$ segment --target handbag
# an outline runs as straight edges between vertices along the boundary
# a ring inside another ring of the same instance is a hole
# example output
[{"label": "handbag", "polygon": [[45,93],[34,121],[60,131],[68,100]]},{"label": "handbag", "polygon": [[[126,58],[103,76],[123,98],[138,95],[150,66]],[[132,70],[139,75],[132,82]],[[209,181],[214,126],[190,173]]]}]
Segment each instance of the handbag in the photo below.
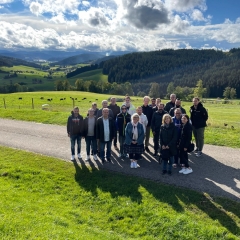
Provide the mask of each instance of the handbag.
[{"label": "handbag", "polygon": [[193,142],[191,142],[188,147],[187,150],[188,153],[190,153],[194,151],[195,145]]}]

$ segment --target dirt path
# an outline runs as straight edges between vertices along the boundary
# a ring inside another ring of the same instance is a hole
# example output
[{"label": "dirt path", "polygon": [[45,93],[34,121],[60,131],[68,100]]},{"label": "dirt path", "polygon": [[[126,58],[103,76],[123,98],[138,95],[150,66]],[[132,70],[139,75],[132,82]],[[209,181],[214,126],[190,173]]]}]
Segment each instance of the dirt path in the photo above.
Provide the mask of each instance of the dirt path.
[{"label": "dirt path", "polygon": [[[156,181],[175,185],[188,188],[207,193],[214,196],[221,196],[231,198],[240,202],[240,149],[234,149],[226,147],[222,147],[209,145],[204,145],[204,155],[200,158],[195,157],[193,153],[190,156],[190,163],[194,173],[187,175],[179,174],[177,169],[173,169],[173,176],[161,175],[161,168],[156,159],[152,154],[143,154],[143,160],[139,161],[140,168],[136,169],[130,169],[129,159],[118,159],[118,151],[112,150],[112,163],[105,163],[103,166],[100,161],[91,160],[90,164],[94,167],[101,169],[101,168],[142,177]],[[60,126],[4,119],[0,119],[0,145],[26,150],[37,153],[58,158],[69,161],[70,159],[70,142],[66,132],[66,127]],[[82,154],[84,160],[85,158],[85,141],[82,139]],[[153,144],[151,140],[151,152]],[[82,160],[81,164],[86,164]]]}]

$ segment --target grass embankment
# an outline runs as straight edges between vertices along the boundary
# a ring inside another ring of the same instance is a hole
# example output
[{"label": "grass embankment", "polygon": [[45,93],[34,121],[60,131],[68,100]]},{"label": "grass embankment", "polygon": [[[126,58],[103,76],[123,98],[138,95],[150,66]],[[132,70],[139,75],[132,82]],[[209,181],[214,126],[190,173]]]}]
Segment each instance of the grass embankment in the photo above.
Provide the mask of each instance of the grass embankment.
[{"label": "grass embankment", "polygon": [[[101,108],[101,101],[110,97],[110,95],[85,92],[53,92],[42,92],[24,93],[4,94],[0,94],[0,117],[14,119],[39,122],[53,124],[65,125],[67,118],[74,104],[80,107],[80,111],[83,116],[86,116],[88,110],[91,106],[91,102],[97,102],[99,108]],[[240,106],[239,101],[233,101],[232,104],[215,104],[211,101],[204,104],[209,114],[208,126],[206,129],[205,142],[210,144],[240,148]],[[138,97],[132,97],[133,104],[136,106],[142,106],[142,98]],[[189,109],[191,104],[190,102],[183,102],[182,104],[189,114]],[[45,111],[41,110],[42,104],[49,104],[49,111]],[[5,100],[7,109],[4,109],[3,97]],[[34,100],[34,109],[32,109],[32,97]],[[52,101],[46,101],[52,97]],[[75,98],[74,102],[70,97]],[[162,101],[166,103],[167,99]],[[120,101],[117,105],[121,105]],[[18,100],[20,96],[22,99]],[[66,100],[59,100],[64,98]]]},{"label": "grass embankment", "polygon": [[127,176],[81,165],[60,161],[56,159],[18,150],[0,147],[0,186],[1,192],[0,217],[0,239],[112,239],[240,239],[240,204],[226,199],[214,199],[193,191],[156,183],[135,177]]}]

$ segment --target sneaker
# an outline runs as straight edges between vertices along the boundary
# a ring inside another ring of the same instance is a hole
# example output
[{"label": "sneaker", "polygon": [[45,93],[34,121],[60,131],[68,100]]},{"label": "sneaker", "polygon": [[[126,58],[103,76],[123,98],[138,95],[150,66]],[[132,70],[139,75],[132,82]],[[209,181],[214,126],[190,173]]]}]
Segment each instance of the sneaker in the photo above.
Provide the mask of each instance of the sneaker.
[{"label": "sneaker", "polygon": [[113,147],[115,148],[113,149],[118,150],[118,147],[116,146]]},{"label": "sneaker", "polygon": [[101,159],[102,163],[104,163],[106,161],[103,159]]},{"label": "sneaker", "polygon": [[87,154],[85,161],[89,161],[90,160],[90,156],[88,155]]},{"label": "sneaker", "polygon": [[118,156],[119,158],[123,157],[123,154],[120,153]]},{"label": "sneaker", "polygon": [[98,159],[96,153],[94,156],[93,154],[93,158],[96,162]]},{"label": "sneaker", "polygon": [[186,169],[187,168],[182,168],[179,172],[179,173],[183,173]]},{"label": "sneaker", "polygon": [[78,154],[78,159],[82,159],[82,158],[81,154]]},{"label": "sneaker", "polygon": [[130,167],[130,168],[134,168],[135,166],[134,167],[134,162],[131,162]]},{"label": "sneaker", "polygon": [[133,162],[133,164],[134,168],[138,168],[138,166],[137,162]]},{"label": "sneaker", "polygon": [[195,155],[196,154],[197,154],[199,150],[197,148],[193,151]]},{"label": "sneaker", "polygon": [[71,161],[75,161],[75,156],[73,154],[71,157]]},{"label": "sneaker", "polygon": [[186,168],[186,170],[182,173],[184,174],[188,174],[193,172],[194,171],[190,168]]},{"label": "sneaker", "polygon": [[111,158],[107,158],[107,161],[110,162],[111,162]]},{"label": "sneaker", "polygon": [[202,152],[200,150],[196,155],[196,157],[198,157],[202,156]]},{"label": "sneaker", "polygon": [[148,147],[145,147],[146,152],[150,153],[150,151]]},{"label": "sneaker", "polygon": [[164,170],[162,171],[162,175],[164,175],[168,172],[165,170]]},{"label": "sneaker", "polygon": [[167,172],[169,176],[170,175],[173,173],[170,171]]}]

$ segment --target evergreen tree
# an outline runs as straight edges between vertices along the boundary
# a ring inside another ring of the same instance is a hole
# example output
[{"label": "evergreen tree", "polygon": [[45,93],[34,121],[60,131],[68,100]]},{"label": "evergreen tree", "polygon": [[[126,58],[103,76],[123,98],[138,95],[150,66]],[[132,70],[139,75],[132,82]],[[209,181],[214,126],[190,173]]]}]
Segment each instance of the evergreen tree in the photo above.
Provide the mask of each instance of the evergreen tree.
[{"label": "evergreen tree", "polygon": [[197,97],[202,98],[207,91],[207,89],[203,87],[203,81],[200,79],[197,83],[196,87],[194,89],[194,96]]},{"label": "evergreen tree", "polygon": [[160,85],[157,83],[155,82],[151,84],[151,87],[149,93],[147,94],[151,97],[159,98],[160,94]]}]

